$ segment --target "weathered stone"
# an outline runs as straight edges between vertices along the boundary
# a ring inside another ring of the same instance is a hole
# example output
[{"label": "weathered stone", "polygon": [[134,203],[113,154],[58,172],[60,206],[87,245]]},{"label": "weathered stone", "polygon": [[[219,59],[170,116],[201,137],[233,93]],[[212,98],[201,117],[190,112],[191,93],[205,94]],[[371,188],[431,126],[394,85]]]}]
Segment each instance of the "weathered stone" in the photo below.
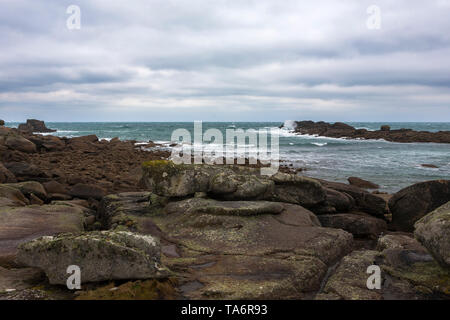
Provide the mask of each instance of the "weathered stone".
[{"label": "weathered stone", "polygon": [[10,135],[6,137],[5,144],[8,148],[26,153],[33,153],[37,152],[36,145],[30,141],[19,135]]},{"label": "weathered stone", "polygon": [[13,173],[8,170],[1,162],[0,165],[0,184],[3,183],[12,183],[16,182],[16,179]]},{"label": "weathered stone", "polygon": [[44,201],[40,199],[40,198],[36,196],[32,193],[29,196],[30,200],[30,204],[33,205],[43,205],[44,203]]},{"label": "weathered stone", "polygon": [[19,262],[26,265],[40,268],[44,270],[51,284],[66,284],[67,278],[67,266],[72,265],[80,266],[82,283],[112,280],[158,278],[168,276],[168,270],[162,267],[160,263],[160,247],[158,239],[145,235],[134,234],[130,232],[95,231],[90,233],[72,234],[63,234],[55,237],[47,236],[20,245],[17,257]]},{"label": "weathered stone", "polygon": [[381,130],[371,131],[364,129],[358,129],[346,124],[337,122],[333,124],[320,121],[321,122],[305,121],[296,121],[294,126],[297,133],[323,136],[336,138],[357,139],[383,139],[388,141],[408,143],[415,142],[425,142],[446,143],[450,143],[450,131],[429,132],[427,131],[417,131],[410,129],[404,129],[392,130],[387,126],[382,126]]},{"label": "weathered stone", "polygon": [[71,196],[80,198],[85,199],[93,198],[94,199],[99,199],[103,198],[106,194],[105,190],[102,188],[94,185],[90,185],[79,183],[74,186],[70,189],[69,193]]},{"label": "weathered stone", "polygon": [[[169,267],[189,277],[180,289],[184,297],[192,299],[258,299],[263,298],[272,299],[289,298],[294,299],[307,298],[317,291],[329,265],[350,251],[353,243],[351,234],[337,229],[322,228],[316,216],[310,211],[298,205],[264,201],[229,201],[217,200],[200,197],[167,203],[168,199],[151,193],[109,195],[103,199],[100,214],[107,222],[105,226],[112,227],[116,225],[147,234],[159,234],[164,241],[170,241],[171,253],[164,256],[164,263]],[[122,217],[127,223],[119,222]]]},{"label": "weathered stone", "polygon": [[39,120],[33,119],[27,119],[27,120],[26,124],[19,124],[18,129],[20,131],[31,133],[37,132],[39,133],[43,133],[56,132],[56,130],[51,129],[47,128],[44,122]]},{"label": "weathered stone", "polygon": [[265,198],[266,200],[277,201],[298,204],[308,208],[311,208],[326,201],[326,193],[323,187],[317,180],[292,174],[288,174],[279,172],[276,174],[269,178],[276,183],[273,189],[272,194]]},{"label": "weathered stone", "polygon": [[447,203],[436,209],[415,223],[415,230],[414,235],[429,251],[440,264],[445,267],[450,268],[450,202]]},{"label": "weathered stone", "polygon": [[426,253],[426,249],[417,242],[413,237],[413,235],[401,233],[390,233],[383,236],[378,239],[377,248],[378,251],[382,251],[386,249],[402,249],[420,251]]},{"label": "weathered stone", "polygon": [[36,180],[37,181],[48,178],[48,175],[42,170],[35,165],[24,162],[6,162],[4,164],[6,168],[16,176],[17,180],[22,181]]},{"label": "weathered stone", "polygon": [[23,203],[19,203],[12,200],[8,198],[0,196],[0,207],[16,207],[26,205]]},{"label": "weathered stone", "polygon": [[328,188],[324,188],[326,192],[326,201],[328,205],[334,208],[336,212],[340,212],[341,213],[345,212],[349,212],[352,207],[354,207],[355,203],[354,199],[349,195],[343,192],[341,192]]},{"label": "weathered stone", "polygon": [[29,137],[29,140],[34,143],[39,150],[52,151],[63,151],[66,145],[64,141],[60,138],[55,136],[50,135],[46,136],[38,135],[34,135]]},{"label": "weathered stone", "polygon": [[28,181],[24,182],[11,184],[7,184],[7,186],[17,189],[23,194],[28,197],[32,194],[33,194],[43,200],[47,199],[47,194],[44,188],[41,183],[34,181]]},{"label": "weathered stone", "polygon": [[83,230],[84,214],[89,211],[87,209],[71,207],[64,205],[46,205],[42,206],[17,207],[15,208],[9,207],[0,207],[0,257],[14,257],[18,245],[22,243],[41,236],[48,235],[54,235],[63,232],[78,232]]},{"label": "weathered stone", "polygon": [[70,138],[69,143],[76,143],[81,142],[85,143],[90,142],[88,143],[93,143],[98,141],[98,137],[95,135],[87,135],[85,136]]},{"label": "weathered stone", "polygon": [[380,187],[380,186],[376,184],[366,180],[356,177],[349,177],[348,180],[349,184],[360,188],[367,189],[376,189]]},{"label": "weathered stone", "polygon": [[68,190],[65,186],[58,182],[53,180],[43,183],[43,185],[47,193],[62,194],[67,194],[68,192]]},{"label": "weathered stone", "polygon": [[148,217],[150,215],[157,210],[161,210],[167,202],[164,198],[160,197],[149,192],[129,192],[105,196],[102,200],[97,218],[105,228],[123,228],[127,230],[144,234],[150,234],[158,236],[160,234],[154,232],[154,225]]},{"label": "weathered stone", "polygon": [[366,214],[360,213],[354,213],[350,214],[342,214],[322,215],[318,216],[318,217],[323,227],[335,228],[342,229],[351,233],[356,237],[366,237],[375,238],[387,229],[387,225],[385,221],[371,216]]},{"label": "weathered stone", "polygon": [[299,204],[306,207],[312,207],[325,201],[326,194],[320,183],[313,179],[300,177],[293,174],[277,173],[271,177],[261,176],[258,170],[236,166],[189,165],[181,164],[177,165],[170,161],[160,160],[143,163],[143,184],[153,192],[159,195],[169,197],[181,197],[193,195],[197,192],[206,192],[210,197],[228,200],[264,200],[284,202]]},{"label": "weathered stone", "polygon": [[378,290],[371,290],[367,288],[366,282],[369,275],[366,272],[368,267],[375,264],[376,257],[380,252],[368,250],[369,251],[354,251],[349,255],[344,257],[333,274],[331,275],[323,289],[316,297],[316,299],[335,300],[381,300],[382,297]]},{"label": "weathered stone", "polygon": [[380,218],[384,218],[384,215],[388,213],[388,209],[386,200],[376,194],[372,194],[368,192],[357,187],[342,183],[325,181],[326,180],[319,180],[325,188],[329,188],[339,192],[344,193],[350,196],[354,199],[354,207],[359,210],[370,214],[376,217]]},{"label": "weathered stone", "polygon": [[0,185],[0,197],[9,199],[11,201],[17,205],[22,206],[28,204],[29,202],[19,190],[15,188],[2,184],[4,185]]},{"label": "weathered stone", "polygon": [[211,199],[197,198],[193,198],[188,200],[179,202],[170,203],[166,208],[166,212],[171,213],[182,211],[186,213],[194,212],[218,215],[225,215],[248,216],[266,214],[280,214],[284,209],[283,205],[280,203],[264,201],[218,201]]},{"label": "weathered stone", "polygon": [[326,265],[317,258],[304,256],[289,259],[279,259],[271,257],[253,256],[249,255],[239,256],[220,256],[218,260],[210,263],[206,267],[193,271],[201,285],[194,290],[185,290],[184,295],[190,299],[303,299],[307,299],[318,289],[321,280],[324,276],[327,269]]},{"label": "weathered stone", "polygon": [[429,181],[415,184],[405,188],[396,193],[389,201],[389,207],[392,214],[392,224],[400,231],[412,232],[414,229],[414,223],[427,214],[444,204],[450,201],[450,180],[437,180],[435,181]]},{"label": "weathered stone", "polygon": [[[418,243],[413,244],[408,240],[406,245],[409,249],[398,247],[396,243],[394,248],[386,248],[382,252],[367,250],[354,251],[349,255],[343,258],[326,283],[323,290],[317,295],[315,299],[378,300],[390,300],[447,299],[450,295],[450,272],[442,269]],[[380,289],[368,289],[367,283],[371,274],[367,273],[368,267],[376,265],[380,268]],[[396,235],[389,240],[391,244],[398,241]],[[404,239],[399,242],[403,243]]]},{"label": "weathered stone", "polygon": [[[151,219],[171,240],[183,248],[207,255],[213,262],[197,272],[198,281],[206,285],[186,293],[187,298],[218,298],[223,299],[246,298],[305,298],[320,286],[320,280],[324,277],[327,267],[352,249],[352,235],[342,230],[322,228],[313,213],[297,205],[279,203],[285,210],[275,214],[236,215],[236,208],[228,212],[224,210],[204,210],[205,206],[210,206],[210,199],[195,198],[168,204],[165,213],[156,214]],[[248,214],[247,201],[231,201],[231,206],[240,206]],[[196,262],[190,264],[202,264],[202,260],[195,257]],[[222,202],[218,201],[213,204],[218,207]],[[221,270],[229,270],[219,276]],[[239,288],[239,280],[243,286]]]}]

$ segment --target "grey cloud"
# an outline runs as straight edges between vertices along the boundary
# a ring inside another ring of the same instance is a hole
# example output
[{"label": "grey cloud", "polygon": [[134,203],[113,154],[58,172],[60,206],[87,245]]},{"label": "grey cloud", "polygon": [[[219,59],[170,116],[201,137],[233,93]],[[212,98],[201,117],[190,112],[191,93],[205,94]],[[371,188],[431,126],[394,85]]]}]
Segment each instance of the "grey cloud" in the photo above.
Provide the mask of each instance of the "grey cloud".
[{"label": "grey cloud", "polygon": [[[65,23],[67,16],[65,10],[73,1],[32,2],[5,0],[0,13],[0,110],[2,117],[19,118],[34,117],[63,120],[138,120],[146,118],[162,121],[176,114],[181,119],[199,118],[214,120],[283,120],[287,118],[338,118],[351,113],[352,120],[395,120],[425,120],[433,118],[450,121],[450,35],[445,31],[450,29],[450,6],[443,6],[441,1],[378,1],[382,14],[382,30],[372,31],[365,28],[367,2],[338,2],[323,0],[304,2],[290,0],[279,2],[267,0],[251,1],[202,0],[186,2],[177,0],[131,1],[77,1],[82,13],[82,30],[67,30]],[[408,115],[401,114],[399,106],[408,106]],[[440,117],[429,113],[429,108],[439,111]],[[420,88],[415,99],[413,87]]]}]

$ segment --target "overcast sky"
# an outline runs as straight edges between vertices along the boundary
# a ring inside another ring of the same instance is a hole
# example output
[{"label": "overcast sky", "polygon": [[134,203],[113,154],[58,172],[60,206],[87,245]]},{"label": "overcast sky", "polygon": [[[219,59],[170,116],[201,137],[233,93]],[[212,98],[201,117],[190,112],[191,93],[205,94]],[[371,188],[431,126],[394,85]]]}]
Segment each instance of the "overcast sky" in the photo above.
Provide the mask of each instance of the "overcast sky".
[{"label": "overcast sky", "polygon": [[[197,0],[130,0],[42,1],[0,0],[0,119],[15,121],[36,118],[49,121],[283,121],[287,119],[339,121],[450,121],[450,0],[407,0],[385,1],[343,0],[339,1]],[[81,10],[81,29],[68,29],[66,8],[76,4]],[[367,7],[377,5],[381,11],[381,29],[369,29]]]}]

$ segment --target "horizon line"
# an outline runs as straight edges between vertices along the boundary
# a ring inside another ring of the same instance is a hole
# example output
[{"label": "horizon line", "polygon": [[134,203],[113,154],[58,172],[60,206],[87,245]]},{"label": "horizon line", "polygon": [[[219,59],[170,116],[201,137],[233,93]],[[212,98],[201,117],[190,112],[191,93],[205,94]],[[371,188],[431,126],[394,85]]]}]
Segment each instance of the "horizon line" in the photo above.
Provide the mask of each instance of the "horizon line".
[{"label": "horizon line", "polygon": [[[169,121],[115,121],[109,120],[87,121],[53,121],[38,119],[34,119],[50,123],[193,123],[196,121],[200,121],[204,123],[261,123],[283,123],[286,121],[298,121],[296,122],[304,121],[325,122],[334,123],[338,122],[349,123],[404,123],[450,123],[450,121],[385,121],[371,121],[357,120],[348,121],[344,120],[336,121],[314,120],[295,120],[273,121],[214,121],[206,120],[178,121],[171,120]],[[14,121],[10,121],[4,120],[5,124],[12,123],[26,123],[27,120],[32,120],[31,118],[26,120]]]}]

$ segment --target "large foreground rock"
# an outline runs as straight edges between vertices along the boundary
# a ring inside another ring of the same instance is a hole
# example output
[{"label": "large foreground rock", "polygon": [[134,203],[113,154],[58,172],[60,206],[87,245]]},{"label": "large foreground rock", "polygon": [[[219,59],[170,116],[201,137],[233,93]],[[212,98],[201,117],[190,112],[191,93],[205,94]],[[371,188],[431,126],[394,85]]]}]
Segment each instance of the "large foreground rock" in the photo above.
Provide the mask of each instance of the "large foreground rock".
[{"label": "large foreground rock", "polygon": [[410,232],[414,231],[414,223],[431,211],[450,201],[450,180],[437,180],[418,183],[405,188],[396,193],[389,201],[389,207],[392,214],[392,224],[400,231],[405,231]]},{"label": "large foreground rock", "polygon": [[[340,300],[387,300],[406,299],[410,300],[435,299],[450,299],[450,272],[440,267],[420,244],[411,237],[399,234],[391,234],[380,238],[378,245],[378,251],[372,250],[362,250],[354,251],[342,259],[327,281],[322,291],[317,295],[315,299]],[[381,273],[381,289],[369,289],[366,284],[370,274],[366,270],[373,265],[380,267]]]},{"label": "large foreground rock", "polygon": [[212,198],[231,200],[262,200],[277,201],[298,204],[310,208],[324,202],[326,194],[320,183],[313,179],[301,177],[293,174],[287,174],[279,172],[271,177],[261,176],[259,169],[245,168],[240,166],[175,164],[170,161],[159,160],[143,163],[143,184],[152,192],[164,197],[183,197],[193,195],[197,192],[206,192]]},{"label": "large foreground rock", "polygon": [[363,237],[375,238],[387,229],[387,225],[385,221],[371,216],[363,213],[354,213],[350,214],[338,214],[322,215],[318,216],[318,217],[323,227],[337,228],[342,229],[351,233],[356,237],[362,238]]},{"label": "large foreground rock", "polygon": [[126,228],[142,233],[157,235],[161,238],[164,264],[180,274],[180,289],[184,297],[192,299],[293,299],[310,298],[319,288],[329,266],[351,250],[353,243],[352,235],[342,230],[321,227],[317,217],[310,211],[298,205],[277,202],[232,200],[228,201],[205,198],[206,194],[196,194],[196,197],[180,201],[175,201],[150,193],[126,193],[107,196],[103,199],[99,219],[103,222],[104,226],[118,230]]},{"label": "large foreground rock", "polygon": [[[357,187],[343,183],[333,182],[323,180],[319,180],[325,188],[331,189],[340,193],[341,195],[338,199],[336,195],[331,195],[330,201],[333,201],[329,204],[333,205],[333,203],[339,199],[342,199],[342,194],[351,197],[350,206],[379,218],[384,218],[384,215],[388,213],[388,209],[386,200],[379,196],[368,192]],[[339,204],[343,207],[343,200],[339,200]],[[329,197],[327,193],[327,202]]]},{"label": "large foreground rock", "polygon": [[10,206],[0,207],[0,260],[9,260],[14,258],[18,245],[29,240],[46,235],[54,235],[63,232],[79,232],[84,230],[84,220],[86,215],[89,214],[89,210],[81,207],[62,205],[46,205],[42,206],[8,207]]},{"label": "large foreground rock", "polygon": [[[166,235],[182,249],[184,260],[180,259],[170,262],[179,268],[191,270],[192,282],[198,282],[203,285],[185,292],[185,296],[190,298],[243,299],[255,299],[306,298],[319,288],[329,266],[351,250],[353,240],[351,234],[341,230],[322,227],[313,213],[297,205],[278,203],[270,206],[268,202],[230,201],[222,202],[209,199],[194,198],[178,202],[168,204],[164,213],[158,214],[152,217],[153,221]],[[278,213],[280,205],[283,209]]]},{"label": "large foreground rock", "polygon": [[20,245],[17,258],[19,262],[29,266],[40,268],[44,270],[51,284],[66,284],[68,275],[66,271],[68,266],[73,265],[79,266],[81,270],[81,283],[111,280],[156,278],[168,275],[166,270],[160,264],[160,247],[157,239],[148,235],[140,235],[129,232],[121,232],[101,231],[78,234],[64,234],[53,237],[43,237]]},{"label": "large foreground rock", "polygon": [[423,244],[440,264],[445,267],[450,268],[450,202],[447,203],[428,214],[415,223],[415,227],[416,229],[414,233],[416,238]]}]

